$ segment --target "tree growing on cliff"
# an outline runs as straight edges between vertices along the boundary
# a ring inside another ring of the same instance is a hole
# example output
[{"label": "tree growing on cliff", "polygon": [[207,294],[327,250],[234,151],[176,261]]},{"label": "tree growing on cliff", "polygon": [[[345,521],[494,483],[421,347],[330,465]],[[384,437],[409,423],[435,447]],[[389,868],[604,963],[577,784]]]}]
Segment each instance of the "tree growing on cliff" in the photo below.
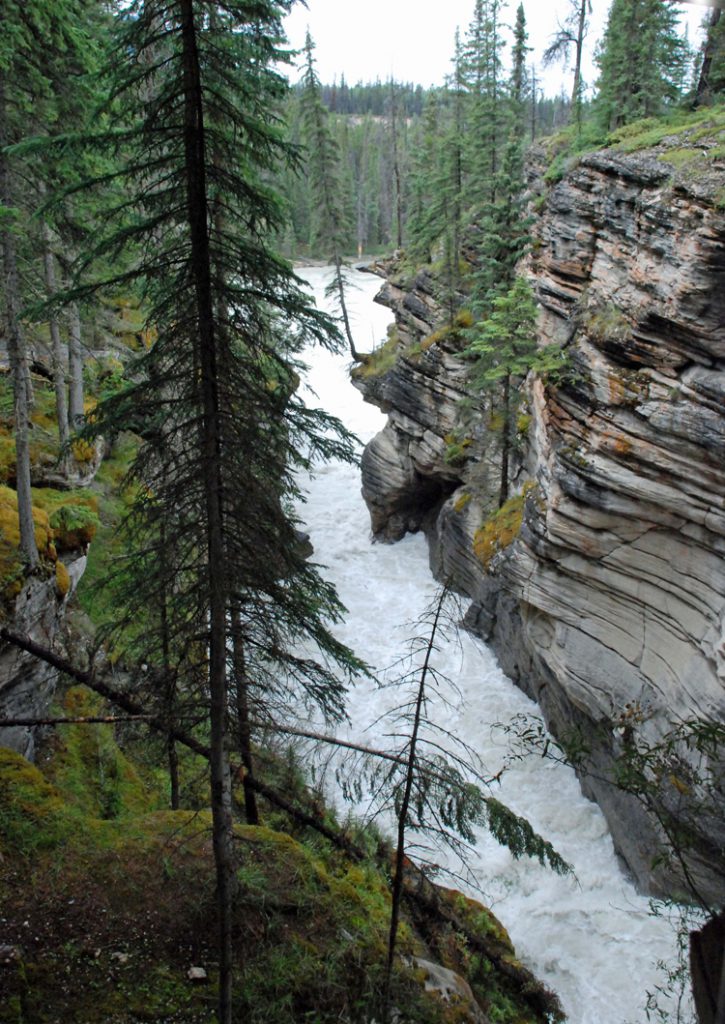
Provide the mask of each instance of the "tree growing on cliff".
[{"label": "tree growing on cliff", "polygon": [[513,285],[518,262],[523,256],[529,240],[529,222],[525,213],[524,193],[525,189],[524,166],[525,104],[527,89],[526,72],[527,36],[524,11],[521,3],[518,8],[514,35],[513,64],[506,97],[501,103],[506,115],[507,135],[505,145],[499,158],[498,170],[491,183],[490,193],[483,198],[478,214],[479,237],[476,246],[476,270],[474,275],[471,303],[476,320],[481,321],[489,315],[496,297],[505,294]]},{"label": "tree growing on cliff", "polygon": [[[99,280],[98,287],[138,282],[144,289],[148,325],[158,339],[139,359],[129,384],[98,410],[97,427],[102,432],[133,422],[148,443],[142,446],[133,469],[139,492],[130,526],[135,543],[125,584],[123,621],[145,621],[148,608],[165,600],[167,655],[158,636],[134,634],[128,655],[163,667],[172,660],[180,692],[194,693],[208,710],[212,815],[220,927],[219,1021],[228,1024],[232,1018],[232,909],[234,862],[229,744],[230,679],[227,652],[234,650],[233,683],[255,693],[260,714],[269,698],[283,704],[294,691],[332,715],[341,713],[344,687],[333,668],[356,669],[360,664],[328,632],[327,623],[342,611],[333,590],[305,560],[288,507],[298,493],[293,472],[322,456],[351,457],[350,439],[335,420],[307,407],[295,394],[299,347],[313,341],[336,349],[340,339],[330,320],[310,307],[289,266],[268,249],[268,232],[283,229],[281,206],[266,182],[279,161],[291,158],[278,123],[286,83],[272,65],[282,60],[280,20],[290,4],[271,0],[171,0],[163,5],[139,0],[120,14],[112,51],[110,88],[120,127],[106,138],[123,161],[113,176],[118,201],[108,212],[107,232],[91,256],[120,254],[132,243],[141,256],[135,265]],[[303,641],[318,644],[322,659],[295,654]]]},{"label": "tree growing on cliff", "polygon": [[536,306],[531,288],[525,278],[517,277],[508,293],[495,297],[491,314],[475,328],[474,338],[465,353],[473,360],[471,379],[473,386],[490,397],[493,412],[492,421],[500,438],[501,460],[499,495],[499,508],[505,503],[509,495],[511,459],[515,448],[518,411],[522,400],[521,383],[530,370],[544,375],[562,368],[562,352],[555,346],[538,347],[536,337]]}]

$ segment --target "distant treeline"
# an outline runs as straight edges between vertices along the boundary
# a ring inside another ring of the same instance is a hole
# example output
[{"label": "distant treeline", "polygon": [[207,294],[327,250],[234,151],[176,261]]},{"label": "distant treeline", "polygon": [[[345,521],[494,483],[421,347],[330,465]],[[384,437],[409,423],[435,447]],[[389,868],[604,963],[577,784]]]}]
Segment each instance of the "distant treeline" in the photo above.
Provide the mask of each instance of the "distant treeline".
[{"label": "distant treeline", "polygon": [[[426,132],[425,113],[442,110],[449,90],[440,87],[428,89],[409,83],[375,81],[348,85],[343,77],[340,82],[320,85],[321,99],[330,116],[330,128],[339,149],[340,159],[339,197],[346,225],[345,250],[348,254],[369,253],[395,248],[397,209],[393,130],[399,172],[402,178],[401,198],[403,224],[408,221],[410,194],[408,183],[412,152],[420,147],[422,136]],[[317,202],[309,177],[290,173],[286,175],[281,188],[291,206],[291,222],[282,244],[286,255],[326,258],[326,252],[317,251],[312,241],[315,206]],[[546,97],[532,90],[523,112],[523,131],[529,141],[547,135],[566,125],[570,118],[571,102],[568,96]],[[301,84],[292,89],[287,112],[292,139],[299,144],[304,142],[301,121]]]}]

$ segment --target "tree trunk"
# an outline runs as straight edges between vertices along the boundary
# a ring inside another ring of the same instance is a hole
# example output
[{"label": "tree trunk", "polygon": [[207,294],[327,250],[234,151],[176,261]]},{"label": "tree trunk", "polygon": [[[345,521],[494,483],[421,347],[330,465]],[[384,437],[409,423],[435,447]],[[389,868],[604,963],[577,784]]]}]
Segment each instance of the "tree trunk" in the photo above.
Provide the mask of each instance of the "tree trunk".
[{"label": "tree trunk", "polygon": [[[16,487],[21,551],[31,570],[39,564],[39,555],[36,543],[32,513],[29,435],[30,424],[29,413],[32,399],[25,341],[20,318],[20,296],[14,238],[9,228],[4,226],[1,237],[6,316],[6,331],[8,354],[13,382],[16,460]],[[9,144],[4,76],[0,69],[0,203],[8,208],[12,206],[9,160],[5,148]]]},{"label": "tree trunk", "polygon": [[239,602],[235,600],[232,605],[231,616],[233,639],[233,657],[236,697],[238,733],[241,759],[244,772],[243,782],[245,817],[249,825],[259,825],[259,815],[255,792],[253,787],[254,765],[251,747],[251,731],[249,710],[248,689],[240,609]]},{"label": "tree trunk", "polygon": [[708,25],[702,64],[696,90],[694,106],[698,106],[709,99],[709,78],[713,59],[715,30],[722,15],[722,11],[719,7],[712,9]]},{"label": "tree trunk", "polygon": [[335,274],[335,280],[345,332],[351,352],[352,359],[357,362],[361,362],[361,357],[355,346],[348,314],[345,298],[344,278],[342,272],[342,261],[337,251],[334,256]]},{"label": "tree trunk", "polygon": [[219,1024],[232,1024],[232,901],[234,889],[234,865],[231,780],[227,747],[226,629],[227,593],[221,454],[221,414],[219,394],[218,358],[211,278],[211,261],[208,230],[208,203],[202,90],[193,0],[180,0],[184,79],[184,136],[188,223],[191,243],[191,259],[197,311],[196,339],[201,379],[202,424],[201,431],[207,543],[207,581],[209,601],[209,676],[211,741],[210,762],[212,818],[219,916]]},{"label": "tree trunk", "polygon": [[582,100],[581,71],[584,38],[586,26],[586,16],[588,0],[579,0],[579,6],[576,45],[575,68],[572,95],[572,106],[578,133],[581,131]]},{"label": "tree trunk", "polygon": [[393,162],[393,170],[395,183],[396,199],[395,203],[396,209],[396,245],[397,249],[402,249],[402,197],[401,178],[399,160],[395,87],[394,83],[391,78],[390,85],[391,120]]},{"label": "tree trunk", "polygon": [[83,361],[81,323],[79,306],[75,302],[70,305],[69,314],[69,423],[72,430],[78,431],[83,424],[85,414],[84,405]]},{"label": "tree trunk", "polygon": [[[68,422],[68,404],[66,390],[66,377],[65,372],[66,352],[61,337],[58,319],[54,312],[50,316],[49,323],[56,411],[62,466],[66,463],[70,436]],[[41,227],[43,246],[43,259],[46,291],[49,299],[56,293],[56,281],[54,257],[52,252],[50,230],[47,222],[43,219]]]},{"label": "tree trunk", "polygon": [[531,69],[531,142],[535,142],[537,125],[537,82],[535,65],[532,64]]},{"label": "tree trunk", "polygon": [[507,374],[504,379],[503,396],[503,414],[501,457],[501,466],[499,508],[503,506],[508,497],[509,485],[509,464],[511,443],[510,439],[511,431],[510,375]]},{"label": "tree trunk", "polygon": [[395,854],[395,869],[391,893],[391,914],[383,1000],[383,1023],[387,1024],[390,1016],[390,991],[405,874],[405,838],[406,826],[417,762],[417,744],[425,697],[425,690],[432,653],[434,649],[437,630],[447,592],[443,587],[439,597],[432,625],[425,649],[426,653],[420,676],[408,753],[403,794],[398,815],[397,843]]}]

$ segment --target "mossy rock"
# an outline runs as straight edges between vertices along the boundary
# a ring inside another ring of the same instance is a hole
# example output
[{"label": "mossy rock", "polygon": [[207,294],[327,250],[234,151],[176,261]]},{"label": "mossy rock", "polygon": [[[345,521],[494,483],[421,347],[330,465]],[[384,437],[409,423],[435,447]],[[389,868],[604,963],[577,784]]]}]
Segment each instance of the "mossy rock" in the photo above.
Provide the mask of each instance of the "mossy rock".
[{"label": "mossy rock", "polygon": [[[21,590],[25,576],[24,562],[20,552],[20,532],[17,505],[17,493],[10,488],[0,485],[0,603],[10,604]],[[41,558],[46,560],[46,565],[55,561],[56,552],[53,543],[53,535],[47,512],[33,505],[32,511],[36,544]]]},{"label": "mossy rock", "polygon": [[55,546],[59,552],[84,548],[92,541],[100,524],[97,514],[89,507],[82,505],[65,504],[56,509],[52,514],[49,521],[54,533]]},{"label": "mossy rock", "polygon": [[527,495],[536,485],[529,481],[524,487],[521,493],[508,499],[475,533],[473,545],[476,556],[484,568],[488,570],[495,556],[510,545],[519,534],[523,520],[524,507]]}]

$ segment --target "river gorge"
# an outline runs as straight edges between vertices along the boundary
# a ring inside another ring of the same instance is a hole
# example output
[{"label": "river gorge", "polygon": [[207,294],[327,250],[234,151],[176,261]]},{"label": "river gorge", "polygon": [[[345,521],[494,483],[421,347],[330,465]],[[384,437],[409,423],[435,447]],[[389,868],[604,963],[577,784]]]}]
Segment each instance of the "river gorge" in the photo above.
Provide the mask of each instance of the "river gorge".
[{"label": "river gorge", "polygon": [[[461,630],[439,646],[438,667],[450,679],[430,706],[430,718],[477,751],[491,776],[508,765],[493,793],[534,825],[574,867],[575,877],[561,877],[526,858],[517,861],[481,829],[467,858],[471,879],[448,882],[489,904],[510,933],[520,958],[559,995],[570,1020],[579,1024],[639,1024],[646,1020],[647,993],[665,982],[656,962],[675,958],[675,934],[665,917],[652,915],[648,898],[640,894],[620,867],[606,822],[598,806],[583,796],[573,769],[533,756],[510,763],[509,737],[499,728],[525,717],[537,720],[538,707],[504,675],[489,647]],[[409,534],[395,544],[372,542],[369,513],[362,498],[359,468],[334,463],[321,468],[309,482],[307,500],[299,512],[315,548],[314,560],[326,566],[325,575],[334,582],[349,614],[336,632],[387,681],[397,678],[391,666],[404,652],[412,627],[436,593],[423,533]],[[316,402],[339,417],[366,444],[384,426],[385,416],[363,400],[350,382],[348,358],[311,351],[309,385],[317,394]],[[389,745],[390,719],[380,717],[401,702],[400,690],[360,679],[349,694],[349,738],[372,747]],[[367,350],[383,340],[390,313],[372,301],[382,282],[372,274],[356,272],[350,294],[355,316],[354,328],[357,346]],[[305,268],[301,273],[321,303],[328,272],[323,268]],[[435,851],[436,862],[458,872],[461,866],[444,849]],[[365,800],[353,809],[365,815]]]}]

